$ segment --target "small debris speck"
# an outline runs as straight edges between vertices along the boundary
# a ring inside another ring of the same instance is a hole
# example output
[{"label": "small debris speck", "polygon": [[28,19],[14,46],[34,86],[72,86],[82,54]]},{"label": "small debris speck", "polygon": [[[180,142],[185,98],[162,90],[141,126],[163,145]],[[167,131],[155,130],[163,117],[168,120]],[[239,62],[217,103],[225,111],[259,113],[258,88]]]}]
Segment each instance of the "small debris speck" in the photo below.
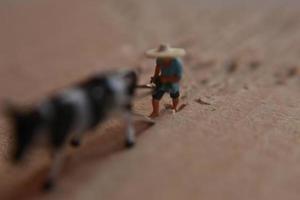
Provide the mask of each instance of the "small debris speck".
[{"label": "small debris speck", "polygon": [[203,105],[211,105],[211,103],[204,101],[200,98],[196,99],[195,102],[196,102]]},{"label": "small debris speck", "polygon": [[257,60],[253,60],[255,61],[251,61],[249,64],[249,67],[253,70],[255,70],[259,68],[261,64],[261,62]]},{"label": "small debris speck", "polygon": [[287,75],[288,77],[292,77],[296,75],[297,75],[298,71],[297,67],[293,67],[289,69],[288,68]]},{"label": "small debris speck", "polygon": [[227,61],[227,63],[225,63],[225,68],[228,73],[232,73],[236,71],[237,70],[239,66],[238,65],[238,61],[234,59]]}]

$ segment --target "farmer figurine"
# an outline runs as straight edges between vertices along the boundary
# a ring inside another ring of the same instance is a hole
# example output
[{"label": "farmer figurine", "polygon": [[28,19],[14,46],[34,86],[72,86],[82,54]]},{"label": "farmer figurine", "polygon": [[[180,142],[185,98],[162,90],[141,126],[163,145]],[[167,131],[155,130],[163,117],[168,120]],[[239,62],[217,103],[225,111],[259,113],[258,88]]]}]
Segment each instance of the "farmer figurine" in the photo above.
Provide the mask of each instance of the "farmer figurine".
[{"label": "farmer figurine", "polygon": [[177,108],[179,101],[180,91],[179,87],[179,83],[182,77],[183,70],[182,61],[178,58],[185,55],[186,53],[184,49],[172,48],[168,45],[161,45],[156,49],[151,49],[146,52],[146,56],[150,58],[156,58],[156,66],[155,70],[154,75],[151,79],[151,83],[155,83],[155,88],[152,97],[152,102],[153,110],[149,117],[154,118],[159,116],[159,102],[165,93],[169,93],[172,100],[172,109],[174,114],[177,110]]}]

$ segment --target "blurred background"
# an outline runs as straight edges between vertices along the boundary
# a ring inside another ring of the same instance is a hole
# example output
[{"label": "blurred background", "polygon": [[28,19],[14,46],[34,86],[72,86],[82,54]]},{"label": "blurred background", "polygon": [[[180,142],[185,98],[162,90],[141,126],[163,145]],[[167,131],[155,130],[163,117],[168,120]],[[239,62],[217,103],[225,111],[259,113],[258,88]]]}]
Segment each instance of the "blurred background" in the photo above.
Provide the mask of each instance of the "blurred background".
[{"label": "blurred background", "polygon": [[[43,149],[33,152],[26,164],[19,167],[12,167],[6,160],[9,155],[11,134],[4,116],[0,116],[0,199],[173,199],[299,199],[300,192],[300,138],[300,95],[299,91],[300,43],[300,2],[296,0],[229,0],[225,1],[217,0],[65,0],[0,0],[0,100],[9,99],[22,105],[38,101],[50,94],[83,79],[96,72],[114,69],[140,67],[143,71],[139,82],[148,83],[154,69],[154,61],[144,58],[144,50],[157,47],[161,42],[187,49],[188,55],[184,58],[185,75],[182,85],[182,101],[189,106],[175,116],[164,116],[155,127],[141,131],[137,148],[131,151],[122,150],[122,129],[118,122],[111,122],[88,137],[82,148],[78,150],[70,149],[68,160],[57,189],[49,194],[40,193],[39,187],[49,166],[50,158]],[[150,97],[136,101],[135,109],[144,114],[151,112]],[[166,96],[164,103],[170,101]]]}]

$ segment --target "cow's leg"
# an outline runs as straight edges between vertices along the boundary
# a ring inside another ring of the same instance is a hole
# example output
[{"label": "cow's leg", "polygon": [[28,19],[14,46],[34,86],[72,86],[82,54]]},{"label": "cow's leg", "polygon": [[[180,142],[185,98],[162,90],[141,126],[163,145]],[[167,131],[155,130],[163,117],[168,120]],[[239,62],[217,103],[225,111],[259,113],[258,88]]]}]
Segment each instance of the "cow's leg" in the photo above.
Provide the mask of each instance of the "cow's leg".
[{"label": "cow's leg", "polygon": [[84,132],[79,132],[74,134],[71,136],[70,144],[74,147],[76,147],[80,146],[83,133]]},{"label": "cow's leg", "polygon": [[126,147],[129,148],[133,147],[135,144],[135,139],[136,141],[135,135],[135,131],[133,123],[132,115],[130,111],[128,110],[129,111],[125,111],[124,116],[126,128],[126,133],[125,131],[126,137]]},{"label": "cow's leg", "polygon": [[47,190],[51,190],[55,185],[55,182],[60,172],[63,165],[64,161],[65,154],[64,153],[63,148],[59,148],[61,149],[55,150],[54,155],[54,157],[53,162],[51,167],[47,178],[44,184],[44,190],[49,191]]}]

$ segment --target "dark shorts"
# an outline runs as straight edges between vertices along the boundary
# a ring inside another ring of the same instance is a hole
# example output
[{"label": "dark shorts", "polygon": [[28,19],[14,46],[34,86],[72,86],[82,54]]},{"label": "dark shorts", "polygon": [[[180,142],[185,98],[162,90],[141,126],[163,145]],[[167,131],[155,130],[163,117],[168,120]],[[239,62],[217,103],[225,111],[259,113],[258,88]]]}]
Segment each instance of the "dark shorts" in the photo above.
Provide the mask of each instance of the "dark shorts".
[{"label": "dark shorts", "polygon": [[[163,96],[165,93],[165,91],[161,90],[156,90],[152,95],[153,99],[158,100],[160,100]],[[178,92],[174,92],[176,93],[170,93],[170,97],[173,99],[175,99],[179,97],[180,95],[180,93]]]}]

